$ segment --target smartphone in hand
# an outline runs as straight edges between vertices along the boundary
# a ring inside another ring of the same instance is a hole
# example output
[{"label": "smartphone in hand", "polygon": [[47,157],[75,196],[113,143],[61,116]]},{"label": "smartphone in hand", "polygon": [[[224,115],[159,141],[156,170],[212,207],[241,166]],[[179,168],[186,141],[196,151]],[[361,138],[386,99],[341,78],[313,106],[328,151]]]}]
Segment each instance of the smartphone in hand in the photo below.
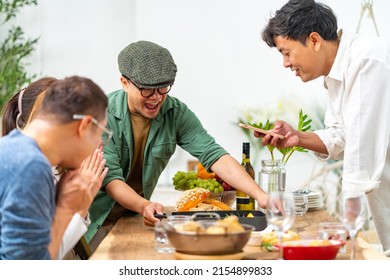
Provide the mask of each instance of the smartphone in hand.
[{"label": "smartphone in hand", "polygon": [[277,134],[270,130],[265,130],[258,128],[255,127],[248,124],[239,123],[239,126],[243,128],[249,129],[260,133],[269,135],[273,137],[277,137],[281,139],[284,139],[285,137],[283,135]]}]

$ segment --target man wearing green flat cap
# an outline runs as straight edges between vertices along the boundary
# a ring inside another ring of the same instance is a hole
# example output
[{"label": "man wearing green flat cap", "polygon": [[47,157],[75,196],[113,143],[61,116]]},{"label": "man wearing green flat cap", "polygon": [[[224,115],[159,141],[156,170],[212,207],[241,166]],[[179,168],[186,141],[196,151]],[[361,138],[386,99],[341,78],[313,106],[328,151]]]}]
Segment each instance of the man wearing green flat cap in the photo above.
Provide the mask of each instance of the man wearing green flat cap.
[{"label": "man wearing green flat cap", "polygon": [[250,176],[245,171],[237,160],[230,156],[207,132],[197,117],[184,103],[168,94],[172,90],[176,76],[177,68],[171,55],[168,50],[154,43],[146,41],[138,41],[129,45],[119,53],[118,60],[122,89],[108,94],[109,102],[107,117],[107,125],[113,132],[113,136],[104,149],[106,164],[109,168],[108,174],[104,180],[102,189],[96,197],[90,210],[90,217],[92,222],[85,237],[93,250],[112,227],[115,221],[122,215],[131,211],[143,215],[145,225],[151,226],[159,220],[154,217],[154,213],[163,214],[163,204],[149,201],[156,186],[158,179],[178,145],[195,157],[208,169],[216,173],[231,186],[243,191],[256,199],[261,207],[265,207],[267,196]]}]

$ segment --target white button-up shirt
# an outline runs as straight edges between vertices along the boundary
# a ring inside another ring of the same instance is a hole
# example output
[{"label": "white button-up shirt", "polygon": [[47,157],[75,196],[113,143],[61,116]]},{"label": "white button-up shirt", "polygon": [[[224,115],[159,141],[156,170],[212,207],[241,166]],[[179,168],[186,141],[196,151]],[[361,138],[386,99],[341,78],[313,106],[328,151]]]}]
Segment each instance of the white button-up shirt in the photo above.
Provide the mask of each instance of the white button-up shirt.
[{"label": "white button-up shirt", "polygon": [[343,159],[343,179],[342,186],[343,190],[353,189],[365,191],[369,202],[370,210],[379,237],[386,255],[390,256],[390,159],[389,146],[390,124],[390,47],[387,42],[377,37],[357,36],[351,36],[344,33],[341,38],[337,54],[329,75],[325,77],[324,84],[328,90],[329,102],[325,118],[326,130],[315,131],[327,148],[328,155],[316,154],[321,159]]},{"label": "white button-up shirt", "polygon": [[[336,58],[329,74],[324,81],[324,85],[328,89],[329,103],[325,118],[326,130],[315,131],[327,148],[329,155],[316,155],[323,159],[344,159],[343,174],[343,189],[358,189],[368,192],[378,187],[383,172],[389,172],[390,161],[389,144],[390,122],[390,49],[388,44],[376,37],[349,36],[345,32],[342,36]],[[386,177],[390,178],[390,174]],[[390,188],[390,180],[388,184]]]}]

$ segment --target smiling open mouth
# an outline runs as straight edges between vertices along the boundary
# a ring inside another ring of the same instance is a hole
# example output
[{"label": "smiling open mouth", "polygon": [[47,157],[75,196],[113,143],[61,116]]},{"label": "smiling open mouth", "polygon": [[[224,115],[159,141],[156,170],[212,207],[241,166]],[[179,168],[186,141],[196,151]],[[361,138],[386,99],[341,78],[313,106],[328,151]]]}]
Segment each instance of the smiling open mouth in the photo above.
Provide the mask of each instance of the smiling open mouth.
[{"label": "smiling open mouth", "polygon": [[155,104],[147,103],[145,103],[145,107],[150,110],[154,110],[158,108],[157,107],[159,103]]}]

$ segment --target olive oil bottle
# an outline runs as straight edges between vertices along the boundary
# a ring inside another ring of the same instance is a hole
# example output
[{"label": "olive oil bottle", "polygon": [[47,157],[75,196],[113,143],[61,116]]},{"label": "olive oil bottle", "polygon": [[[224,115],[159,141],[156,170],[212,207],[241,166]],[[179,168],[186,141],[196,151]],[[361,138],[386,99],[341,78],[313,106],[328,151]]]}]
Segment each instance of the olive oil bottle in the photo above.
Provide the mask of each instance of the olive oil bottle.
[{"label": "olive oil bottle", "polygon": [[[254,198],[251,197],[245,193],[237,189],[236,194],[236,209],[239,210],[255,210],[255,202]],[[249,175],[254,179],[255,179],[255,173],[252,165],[250,161],[250,143],[248,142],[244,142],[242,148],[243,153],[242,154],[242,160],[241,164],[242,166]]]}]

